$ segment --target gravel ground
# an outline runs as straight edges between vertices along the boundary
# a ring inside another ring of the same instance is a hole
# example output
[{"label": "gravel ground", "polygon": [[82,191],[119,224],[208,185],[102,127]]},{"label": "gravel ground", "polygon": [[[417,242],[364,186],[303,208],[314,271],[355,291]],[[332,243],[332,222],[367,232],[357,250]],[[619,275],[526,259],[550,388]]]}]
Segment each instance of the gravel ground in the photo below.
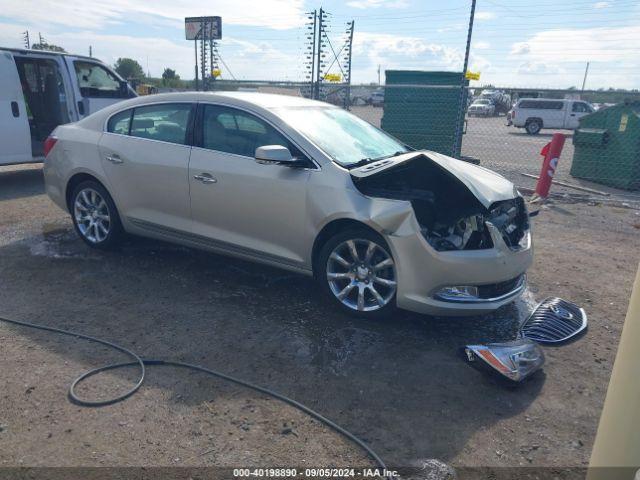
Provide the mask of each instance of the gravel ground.
[{"label": "gravel ground", "polygon": [[[404,466],[435,457],[456,467],[584,467],[588,461],[640,253],[640,216],[637,210],[601,205],[555,203],[534,219],[535,262],[529,273],[530,287],[523,299],[487,317],[442,319],[402,313],[389,321],[369,323],[335,313],[311,279],[258,265],[144,239],[130,239],[118,252],[92,252],[74,235],[69,218],[44,196],[41,169],[37,166],[0,168],[0,315],[70,329],[120,343],[147,357],[159,357],[201,364],[274,389],[307,404],[362,437],[391,465]],[[319,466],[372,465],[362,452],[333,432],[290,407],[247,390],[191,372],[151,368],[143,390],[123,403],[99,409],[80,408],[65,398],[69,382],[86,369],[123,358],[82,341],[0,324],[0,363],[4,387],[0,391],[0,467],[21,466]],[[584,306],[591,320],[588,334],[567,346],[545,349],[547,361],[544,371],[517,388],[508,388],[462,362],[456,349],[465,343],[512,338],[531,304],[550,295],[560,296]],[[135,372],[113,372],[91,382],[82,392],[97,397],[129,386]]]}]

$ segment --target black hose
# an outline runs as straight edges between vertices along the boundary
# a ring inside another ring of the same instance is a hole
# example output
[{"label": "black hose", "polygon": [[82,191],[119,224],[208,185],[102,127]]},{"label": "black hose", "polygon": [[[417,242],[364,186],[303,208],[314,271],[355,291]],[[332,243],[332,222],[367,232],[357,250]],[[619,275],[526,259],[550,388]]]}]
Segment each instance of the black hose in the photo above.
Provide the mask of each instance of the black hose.
[{"label": "black hose", "polygon": [[[190,369],[202,372],[273,397],[294,407],[333,429],[360,447],[376,462],[380,469],[387,470],[386,465],[379,455],[363,441],[349,431],[312,409],[286,396],[269,389],[208,368],[183,362],[169,361],[158,359],[144,359],[131,350],[114,343],[94,337],[62,329],[0,317],[0,322],[69,336],[101,344],[119,351],[132,358],[133,362],[111,364],[90,370],[77,377],[71,384],[69,390],[69,397],[71,401],[81,406],[90,407],[100,407],[114,404],[123,401],[138,391],[144,382],[146,373],[145,366],[170,366]],[[136,384],[129,390],[123,394],[109,399],[97,401],[84,400],[77,395],[75,390],[78,385],[88,378],[105,371],[128,367],[137,365],[140,369],[140,375]]]}]

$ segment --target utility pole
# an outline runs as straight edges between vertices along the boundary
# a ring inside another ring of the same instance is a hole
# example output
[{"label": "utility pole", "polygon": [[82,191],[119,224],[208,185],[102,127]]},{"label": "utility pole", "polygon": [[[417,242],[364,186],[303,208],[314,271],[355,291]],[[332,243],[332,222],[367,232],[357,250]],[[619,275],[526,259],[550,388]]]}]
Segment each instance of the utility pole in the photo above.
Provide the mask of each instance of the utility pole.
[{"label": "utility pole", "polygon": [[377,69],[378,81],[378,85],[381,85],[381,65],[379,64]]},{"label": "utility pole", "polygon": [[345,107],[349,110],[351,99],[350,95],[351,93],[351,82],[352,60],[352,51],[353,39],[355,22],[356,21],[352,20],[349,27],[349,41],[348,50],[347,79],[347,84],[345,102]]},{"label": "utility pole", "polygon": [[461,151],[462,135],[462,126],[464,121],[464,117],[466,109],[466,105],[463,105],[465,97],[466,83],[466,79],[472,34],[475,12],[476,4],[476,0],[471,0],[471,7],[466,46],[463,69],[461,79],[459,102],[459,114],[456,126],[456,134],[453,147],[452,157],[456,158]]},{"label": "utility pole", "polygon": [[28,30],[27,29],[24,33],[23,31],[23,39],[25,43],[25,47],[26,49],[30,49],[31,48],[29,34]]},{"label": "utility pole", "polygon": [[92,47],[90,44],[89,49],[89,57],[92,57]]},{"label": "utility pole", "polygon": [[321,7],[319,11],[318,30],[317,60],[316,81],[314,98],[319,100],[320,96],[321,67],[322,63],[321,56],[322,58],[322,39],[324,32],[324,11]]},{"label": "utility pole", "polygon": [[587,62],[584,76],[582,86],[582,91],[584,91],[588,74],[590,63],[591,62]]},{"label": "utility pole", "polygon": [[198,48],[197,50],[198,43],[197,38],[194,42],[195,62],[195,90],[198,91],[199,89],[199,78],[198,59]]},{"label": "utility pole", "polygon": [[317,18],[317,10],[313,10],[313,11],[309,13],[309,19],[312,19],[313,25],[312,27],[308,26],[308,29],[312,29],[311,44],[311,50],[310,65],[308,65],[307,68],[310,66],[311,73],[310,74],[310,97],[314,99],[315,93],[315,82],[316,42]]}]

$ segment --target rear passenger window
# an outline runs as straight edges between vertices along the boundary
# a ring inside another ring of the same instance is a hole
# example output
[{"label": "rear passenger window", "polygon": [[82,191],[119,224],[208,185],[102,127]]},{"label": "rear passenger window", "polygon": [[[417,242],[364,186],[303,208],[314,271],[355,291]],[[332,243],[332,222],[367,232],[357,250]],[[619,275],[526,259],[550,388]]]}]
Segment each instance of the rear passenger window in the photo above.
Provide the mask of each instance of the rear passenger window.
[{"label": "rear passenger window", "polygon": [[522,101],[518,106],[519,108],[528,109],[539,109],[558,110],[562,110],[564,106],[564,102],[560,101],[552,101],[530,100]]},{"label": "rear passenger window", "polygon": [[131,117],[132,110],[130,109],[116,114],[111,117],[108,122],[107,127],[107,132],[124,135],[129,135],[129,129]]},{"label": "rear passenger window", "polygon": [[130,130],[130,136],[179,144],[186,144],[186,136],[191,104],[161,104],[135,108]]}]

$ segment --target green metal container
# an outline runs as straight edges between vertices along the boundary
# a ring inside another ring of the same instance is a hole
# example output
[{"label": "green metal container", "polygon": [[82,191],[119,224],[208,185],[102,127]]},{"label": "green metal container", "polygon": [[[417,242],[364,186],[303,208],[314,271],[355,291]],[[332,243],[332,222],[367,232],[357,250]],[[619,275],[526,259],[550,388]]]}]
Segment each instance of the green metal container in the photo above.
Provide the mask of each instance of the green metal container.
[{"label": "green metal container", "polygon": [[627,190],[640,190],[640,101],[620,104],[595,112],[580,119],[579,127],[573,135],[574,153],[572,165],[570,172],[572,176],[610,186]]},{"label": "green metal container", "polygon": [[[464,118],[460,113],[462,74],[458,72],[440,72],[387,70],[384,106],[381,128],[415,149],[427,149],[456,157],[460,156],[461,141],[456,142],[456,132],[461,138]],[[467,89],[464,89],[462,103],[466,108],[467,100]],[[469,85],[466,79],[464,85]]]}]

